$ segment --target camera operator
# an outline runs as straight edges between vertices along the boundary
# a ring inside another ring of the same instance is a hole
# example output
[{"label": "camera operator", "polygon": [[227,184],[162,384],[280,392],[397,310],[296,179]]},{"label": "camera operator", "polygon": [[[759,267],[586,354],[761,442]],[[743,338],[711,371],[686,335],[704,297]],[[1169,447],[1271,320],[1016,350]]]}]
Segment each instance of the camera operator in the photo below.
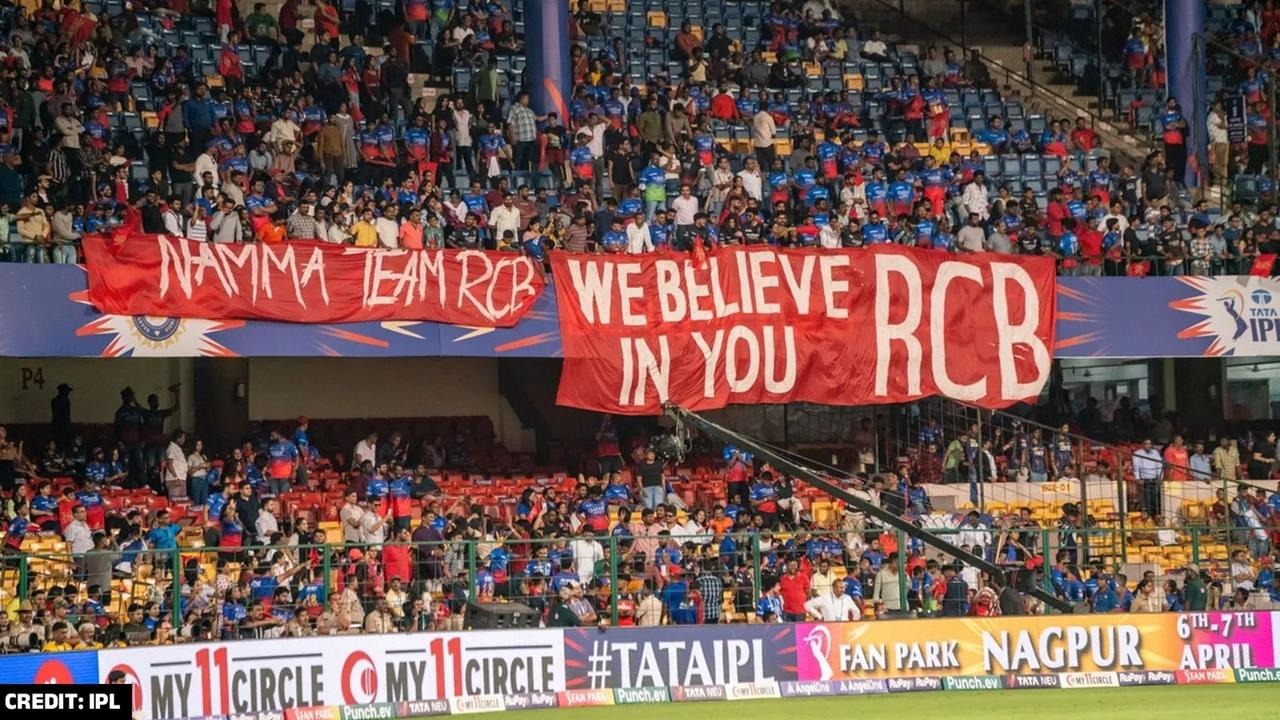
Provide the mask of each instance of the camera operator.
[{"label": "camera operator", "polygon": [[18,605],[17,620],[11,624],[6,635],[3,639],[4,651],[9,652],[26,652],[40,647],[44,640],[45,632],[44,627],[34,621],[34,606],[30,600],[24,600]]}]

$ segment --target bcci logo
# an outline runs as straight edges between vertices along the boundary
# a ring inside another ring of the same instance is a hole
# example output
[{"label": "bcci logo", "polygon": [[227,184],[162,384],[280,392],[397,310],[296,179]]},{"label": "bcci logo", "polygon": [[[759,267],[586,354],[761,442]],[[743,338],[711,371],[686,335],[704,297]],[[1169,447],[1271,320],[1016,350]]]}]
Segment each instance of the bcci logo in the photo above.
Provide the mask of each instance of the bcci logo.
[{"label": "bcci logo", "polygon": [[164,344],[173,337],[181,330],[182,324],[181,320],[177,318],[168,318],[144,316],[134,316],[131,321],[135,330],[144,340],[157,344]]}]

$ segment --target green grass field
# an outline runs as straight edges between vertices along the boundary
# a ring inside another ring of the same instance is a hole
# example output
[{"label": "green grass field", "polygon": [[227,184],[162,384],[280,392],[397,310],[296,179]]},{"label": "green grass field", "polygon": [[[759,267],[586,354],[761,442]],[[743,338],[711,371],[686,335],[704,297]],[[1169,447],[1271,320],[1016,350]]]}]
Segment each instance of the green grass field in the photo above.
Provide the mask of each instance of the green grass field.
[{"label": "green grass field", "polygon": [[[777,718],[841,718],[854,711],[864,717],[958,720],[1024,717],[1036,720],[1076,719],[1103,720],[1140,718],[1144,720],[1191,718],[1197,720],[1228,718],[1235,720],[1273,720],[1280,716],[1280,687],[1260,684],[1114,688],[1079,690],[1056,689],[971,692],[952,691],[851,697],[800,698],[780,700],[652,705],[635,705],[531,711],[550,720],[686,720],[773,720]],[[472,715],[477,720],[500,717],[503,712]]]}]

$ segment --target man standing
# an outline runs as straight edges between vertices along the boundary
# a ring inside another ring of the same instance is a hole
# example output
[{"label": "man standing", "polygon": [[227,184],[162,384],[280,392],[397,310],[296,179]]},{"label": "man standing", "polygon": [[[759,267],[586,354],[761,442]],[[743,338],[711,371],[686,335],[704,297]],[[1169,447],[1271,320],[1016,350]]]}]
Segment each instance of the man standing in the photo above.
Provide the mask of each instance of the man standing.
[{"label": "man standing", "polygon": [[1166,465],[1165,474],[1166,479],[1172,481],[1184,481],[1188,479],[1189,459],[1188,452],[1181,435],[1175,435],[1170,445],[1166,447],[1163,454]]},{"label": "man standing", "polygon": [[903,592],[900,586],[900,574],[898,570],[898,555],[896,551],[886,555],[875,577],[872,600],[883,603],[884,609],[890,611],[898,611],[902,609]]},{"label": "man standing", "polygon": [[716,572],[718,563],[713,559],[707,559],[702,562],[701,572],[695,580],[695,584],[702,598],[702,624],[716,624],[721,622],[724,586],[722,581]]},{"label": "man standing", "polygon": [[513,147],[513,163],[515,172],[533,172],[537,163],[537,124],[538,118],[529,107],[530,98],[528,93],[521,92],[508,113],[507,122]]},{"label": "man standing", "polygon": [[799,573],[798,568],[798,562],[793,559],[787,562],[786,571],[778,580],[783,606],[782,621],[787,622],[802,622],[805,617],[805,605],[810,593],[810,580],[807,574]]},{"label": "man standing", "polygon": [[508,232],[518,237],[521,223],[521,213],[514,205],[515,197],[508,191],[503,193],[503,202],[492,210],[488,219],[488,224],[496,238],[501,238]]},{"label": "man standing", "polygon": [[758,110],[752,118],[751,137],[757,160],[760,166],[766,168],[771,168],[777,155],[774,145],[777,132],[777,127],[773,117],[762,103]]},{"label": "man standing", "polygon": [[[171,407],[166,409],[160,408],[158,395],[151,393],[147,399],[147,409],[141,411],[142,438],[147,447],[145,461],[145,476],[148,482],[154,482],[158,477],[157,471],[162,461],[168,444],[165,429],[167,418],[175,412],[179,405],[178,384],[169,387],[172,403]],[[185,476],[182,480],[185,488]]]},{"label": "man standing", "polygon": [[232,199],[223,199],[219,204],[218,209],[212,216],[209,227],[211,241],[219,243],[239,243],[243,241],[243,230],[239,216],[235,209],[237,204]]},{"label": "man standing", "polygon": [[824,622],[837,622],[856,621],[861,619],[861,612],[856,603],[845,592],[845,583],[837,582],[832,584],[828,590],[817,595],[804,603],[804,609],[810,615]]},{"label": "man standing", "polygon": [[1212,478],[1212,470],[1211,459],[1209,455],[1205,453],[1204,442],[1196,442],[1194,446],[1194,451],[1190,458],[1189,463],[1191,479],[1203,482],[1210,482]]},{"label": "man standing", "polygon": [[185,433],[181,430],[175,430],[166,449],[164,465],[163,481],[168,497],[172,500],[184,499],[186,495],[188,465],[183,445],[186,439]]},{"label": "man standing", "polygon": [[57,394],[51,401],[51,422],[54,438],[61,449],[69,448],[72,435],[71,409],[70,394],[73,388],[66,383],[62,383],[57,386]]},{"label": "man standing", "polygon": [[1217,472],[1217,477],[1222,480],[1229,481],[1237,481],[1240,462],[1239,453],[1236,440],[1225,435],[1219,439],[1219,446],[1213,451],[1212,463]]},{"label": "man standing", "polygon": [[365,512],[359,501],[357,492],[353,489],[349,489],[346,495],[345,503],[340,510],[339,516],[342,528],[344,545],[349,546],[360,544],[361,539],[362,518]]},{"label": "man standing", "polygon": [[943,573],[945,581],[945,592],[940,613],[941,617],[961,617],[966,614],[968,605],[968,595],[969,587],[965,580],[958,574],[956,565],[952,564],[944,566]]},{"label": "man standing", "polygon": [[640,481],[640,496],[644,507],[648,510],[654,510],[663,500],[665,496],[665,469],[663,464],[657,460],[655,451],[651,448],[646,450],[645,459],[637,465],[637,475]]},{"label": "man standing", "polygon": [[1153,441],[1149,438],[1143,441],[1142,448],[1135,452],[1133,458],[1133,468],[1135,477],[1142,490],[1143,508],[1150,516],[1161,514],[1161,502],[1163,465],[1160,453],[1153,448]]}]

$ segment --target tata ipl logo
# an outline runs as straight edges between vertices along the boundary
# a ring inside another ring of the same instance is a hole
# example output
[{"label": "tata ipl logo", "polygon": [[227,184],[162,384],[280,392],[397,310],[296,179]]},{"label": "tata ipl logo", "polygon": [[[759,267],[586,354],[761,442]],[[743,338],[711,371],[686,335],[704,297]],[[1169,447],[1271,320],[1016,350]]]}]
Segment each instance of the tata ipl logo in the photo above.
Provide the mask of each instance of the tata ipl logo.
[{"label": "tata ipl logo", "polygon": [[1239,356],[1269,355],[1275,353],[1280,340],[1280,310],[1276,306],[1275,298],[1280,285],[1268,278],[1214,277],[1189,277],[1178,279],[1198,290],[1194,296],[1168,303],[1172,309],[1202,315],[1200,321],[1178,333],[1179,340],[1203,337],[1212,339],[1204,354],[1210,356],[1234,355]]}]

